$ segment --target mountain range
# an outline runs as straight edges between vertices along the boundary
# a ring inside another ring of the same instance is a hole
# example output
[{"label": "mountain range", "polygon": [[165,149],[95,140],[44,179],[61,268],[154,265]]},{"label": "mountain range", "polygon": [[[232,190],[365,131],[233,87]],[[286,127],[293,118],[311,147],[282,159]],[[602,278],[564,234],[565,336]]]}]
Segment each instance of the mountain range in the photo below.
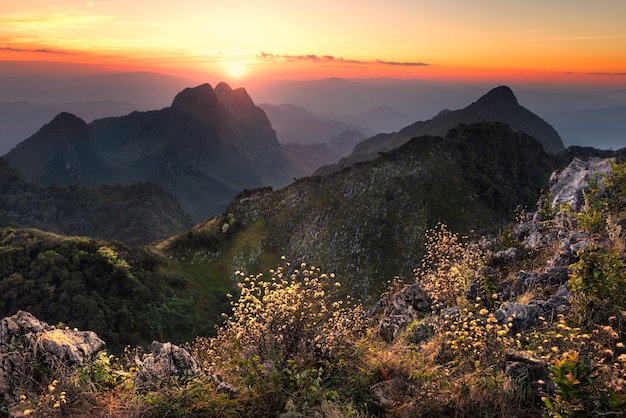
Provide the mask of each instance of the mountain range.
[{"label": "mountain range", "polygon": [[235,195],[243,189],[268,185],[281,187],[303,173],[286,157],[264,112],[255,105],[244,89],[233,90],[226,83],[219,83],[214,90],[209,84],[183,90],[174,99],[171,106],[159,110],[131,113],[125,116],[98,119],[88,124],[70,113],[61,113],[31,137],[21,142],[4,157],[20,174],[24,179],[45,185],[56,184],[63,185],[74,184],[86,186],[147,181],[157,184],[178,198],[187,212],[197,222],[221,212]]},{"label": "mountain range", "polygon": [[491,90],[475,102],[462,109],[453,111],[445,109],[431,119],[418,122],[406,127],[395,133],[380,134],[358,144],[350,155],[342,159],[335,165],[320,168],[316,173],[323,174],[338,170],[342,167],[374,158],[381,154],[397,148],[415,137],[423,135],[446,135],[449,130],[461,124],[469,124],[485,121],[507,123],[514,131],[522,131],[538,139],[546,152],[556,154],[564,149],[563,143],[558,133],[545,121],[527,109],[519,105],[516,97],[509,87],[501,86]]}]

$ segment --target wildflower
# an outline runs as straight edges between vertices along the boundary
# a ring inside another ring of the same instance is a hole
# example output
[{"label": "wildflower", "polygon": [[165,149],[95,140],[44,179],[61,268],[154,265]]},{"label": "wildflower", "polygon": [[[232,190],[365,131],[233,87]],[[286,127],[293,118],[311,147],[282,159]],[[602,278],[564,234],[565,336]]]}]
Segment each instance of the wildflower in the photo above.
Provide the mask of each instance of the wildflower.
[{"label": "wildflower", "polygon": [[479,313],[479,314],[485,316],[483,315],[487,315],[489,311],[486,309],[484,308],[480,310]]}]

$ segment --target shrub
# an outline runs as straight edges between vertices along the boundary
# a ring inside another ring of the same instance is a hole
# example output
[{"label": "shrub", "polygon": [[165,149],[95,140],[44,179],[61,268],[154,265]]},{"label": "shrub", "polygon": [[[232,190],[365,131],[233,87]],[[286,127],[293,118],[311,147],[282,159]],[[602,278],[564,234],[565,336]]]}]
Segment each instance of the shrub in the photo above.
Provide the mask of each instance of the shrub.
[{"label": "shrub", "polygon": [[445,224],[439,224],[438,226],[426,232],[425,246],[426,252],[422,262],[422,268],[415,270],[416,280],[420,282],[426,291],[430,294],[434,311],[457,305],[457,298],[461,297],[467,290],[472,281],[479,278],[485,265],[485,254],[478,246],[464,243],[458,235],[447,230]]},{"label": "shrub", "polygon": [[624,297],[626,290],[626,264],[622,259],[619,251],[612,249],[606,249],[593,244],[579,253],[580,260],[573,265],[573,272],[569,281],[574,295],[573,306],[582,324],[601,323],[607,323],[608,318],[614,316],[621,316],[621,311],[626,310],[626,303]]},{"label": "shrub", "polygon": [[582,417],[617,416],[623,416],[626,405],[626,396],[619,396],[604,384],[599,377],[599,372],[602,368],[601,366],[593,365],[588,357],[579,355],[575,352],[568,352],[560,360],[556,360],[550,368],[552,381],[559,387],[554,396],[544,398],[544,402],[548,409],[549,416],[560,417]]},{"label": "shrub", "polygon": [[[318,268],[303,265],[289,272],[289,264],[270,271],[271,277],[266,281],[262,274],[246,277],[238,271],[240,295],[232,304],[232,315],[227,317],[216,338],[197,340],[195,346],[196,353],[209,371],[235,380],[247,389],[260,414],[284,410],[289,400],[298,410],[305,411],[313,405],[319,405],[334,392],[324,389],[330,379],[341,380],[346,376],[333,376],[333,371],[339,368],[339,360],[366,328],[364,310],[348,296],[340,298],[338,294],[340,287],[333,274],[322,274]],[[239,371],[234,375],[230,374],[234,370]]]}]

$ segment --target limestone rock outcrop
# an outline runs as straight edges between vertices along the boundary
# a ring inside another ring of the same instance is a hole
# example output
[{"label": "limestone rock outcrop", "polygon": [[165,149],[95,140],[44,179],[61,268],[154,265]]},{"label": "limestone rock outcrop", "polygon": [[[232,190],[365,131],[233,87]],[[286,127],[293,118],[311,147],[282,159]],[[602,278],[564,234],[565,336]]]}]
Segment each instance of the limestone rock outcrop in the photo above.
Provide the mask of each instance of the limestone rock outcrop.
[{"label": "limestone rock outcrop", "polygon": [[12,316],[0,319],[0,399],[8,404],[16,402],[19,398],[20,394],[16,392],[20,378],[25,376],[28,368],[34,364],[51,365],[63,365],[72,366],[81,365],[93,357],[105,347],[105,343],[92,331],[82,331],[67,329],[58,329],[38,319],[28,312],[20,310]]}]

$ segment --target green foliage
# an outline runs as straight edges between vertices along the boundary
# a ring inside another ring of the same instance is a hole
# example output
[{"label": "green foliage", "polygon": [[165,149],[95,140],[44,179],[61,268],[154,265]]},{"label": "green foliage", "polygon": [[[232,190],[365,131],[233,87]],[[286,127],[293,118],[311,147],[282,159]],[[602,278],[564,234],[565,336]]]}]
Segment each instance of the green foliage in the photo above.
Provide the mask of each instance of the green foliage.
[{"label": "green foliage", "polygon": [[512,232],[512,228],[511,224],[507,224],[499,233],[499,241],[498,250],[505,250],[509,248],[520,248],[522,243],[518,240],[514,239]]},{"label": "green foliage", "polygon": [[580,227],[593,233],[600,233],[604,231],[607,219],[618,217],[623,210],[626,204],[626,162],[624,163],[609,161],[611,172],[608,174],[600,174],[598,178],[594,177],[589,179],[589,191],[585,196],[585,202],[582,212],[575,214]]},{"label": "green foliage", "polygon": [[557,209],[553,209],[551,205],[551,195],[548,191],[543,198],[543,203],[540,207],[538,213],[541,220],[548,221],[554,219],[558,211]]},{"label": "green foliage", "polygon": [[550,366],[551,379],[559,387],[555,396],[545,397],[544,402],[548,409],[549,416],[558,417],[578,417],[623,416],[626,408],[626,396],[620,396],[604,385],[598,374],[602,367],[597,365],[593,365],[588,357],[579,355],[575,352],[569,352]]},{"label": "green foliage", "polygon": [[19,309],[26,310],[48,323],[58,323],[62,321],[72,328],[93,330],[114,350],[119,351],[123,346],[147,343],[155,339],[167,338],[176,341],[189,337],[198,318],[196,311],[192,309],[194,295],[189,293],[185,281],[164,271],[168,265],[167,259],[153,249],[140,247],[130,248],[118,242],[107,243],[93,239],[64,237],[34,230],[4,229],[0,231],[0,317],[12,315]]},{"label": "green foliage", "polygon": [[573,265],[573,271],[569,282],[574,295],[573,305],[582,324],[607,323],[609,317],[614,315],[621,316],[621,311],[626,311],[626,303],[624,297],[626,290],[626,265],[620,252],[615,249],[606,249],[592,244],[590,247],[579,252],[580,260]]},{"label": "green foliage", "polygon": [[35,228],[51,232],[72,235],[87,236],[103,239],[116,239],[133,245],[146,244],[181,232],[192,225],[192,220],[175,198],[156,185],[146,182],[130,185],[107,185],[95,188],[53,185],[46,187],[24,181],[4,160],[0,159],[0,192],[3,196],[0,200],[0,227],[20,227]]}]

